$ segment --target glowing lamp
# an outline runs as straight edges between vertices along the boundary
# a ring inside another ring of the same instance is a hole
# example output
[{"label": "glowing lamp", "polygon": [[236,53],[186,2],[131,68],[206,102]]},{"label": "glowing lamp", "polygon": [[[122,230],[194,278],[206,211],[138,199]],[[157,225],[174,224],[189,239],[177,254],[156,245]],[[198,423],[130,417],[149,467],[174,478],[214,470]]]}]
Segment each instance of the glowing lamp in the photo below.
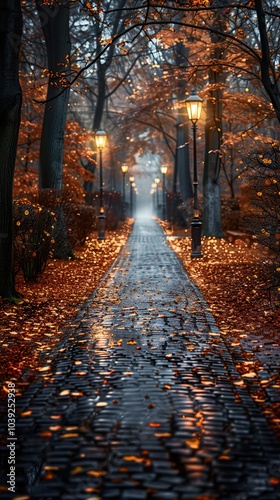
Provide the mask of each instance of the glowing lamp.
[{"label": "glowing lamp", "polygon": [[100,150],[102,150],[105,146],[107,138],[107,135],[105,131],[101,130],[99,131],[97,131],[95,135],[95,139],[97,147]]},{"label": "glowing lamp", "polygon": [[201,113],[203,100],[197,95],[195,91],[193,91],[186,101],[186,105],[189,118],[192,122],[194,124],[199,120]]},{"label": "glowing lamp", "polygon": [[128,165],[124,164],[121,166],[121,169],[123,174],[127,173],[128,169]]}]

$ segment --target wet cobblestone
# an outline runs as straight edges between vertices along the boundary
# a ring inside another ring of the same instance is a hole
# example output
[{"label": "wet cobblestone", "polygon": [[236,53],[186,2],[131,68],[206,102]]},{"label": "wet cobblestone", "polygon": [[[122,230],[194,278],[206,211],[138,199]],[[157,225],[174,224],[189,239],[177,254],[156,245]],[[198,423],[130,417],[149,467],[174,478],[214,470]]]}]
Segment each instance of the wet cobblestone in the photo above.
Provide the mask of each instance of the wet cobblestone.
[{"label": "wet cobblestone", "polygon": [[222,500],[280,499],[280,447],[259,408],[252,399],[201,293],[190,280],[176,256],[168,246],[161,230],[155,221],[138,219],[121,255],[98,289],[89,299],[62,341],[52,353],[36,380],[17,401],[17,479],[16,494],[3,494],[6,499],[26,495],[31,499],[124,500],[160,499],[185,500],[197,499]]}]

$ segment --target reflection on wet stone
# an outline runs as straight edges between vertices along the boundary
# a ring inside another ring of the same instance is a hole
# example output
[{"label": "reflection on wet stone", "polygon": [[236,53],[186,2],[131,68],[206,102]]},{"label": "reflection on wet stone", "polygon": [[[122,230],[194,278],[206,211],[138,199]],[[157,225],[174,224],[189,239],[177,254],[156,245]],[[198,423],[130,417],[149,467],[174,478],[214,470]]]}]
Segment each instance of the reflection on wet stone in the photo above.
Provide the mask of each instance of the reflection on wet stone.
[{"label": "reflection on wet stone", "polygon": [[[33,499],[110,499],[131,500],[135,499],[186,500],[195,499],[248,500],[252,498],[267,500],[280,498],[279,483],[280,474],[279,447],[263,416],[247,391],[209,311],[202,295],[183,270],[177,258],[166,244],[164,235],[155,220],[138,219],[131,235],[114,267],[65,335],[55,352],[50,353],[51,370],[39,373],[37,379],[18,400],[19,415],[17,420],[19,480],[17,495],[27,495]],[[32,414],[23,415],[30,409]]]}]

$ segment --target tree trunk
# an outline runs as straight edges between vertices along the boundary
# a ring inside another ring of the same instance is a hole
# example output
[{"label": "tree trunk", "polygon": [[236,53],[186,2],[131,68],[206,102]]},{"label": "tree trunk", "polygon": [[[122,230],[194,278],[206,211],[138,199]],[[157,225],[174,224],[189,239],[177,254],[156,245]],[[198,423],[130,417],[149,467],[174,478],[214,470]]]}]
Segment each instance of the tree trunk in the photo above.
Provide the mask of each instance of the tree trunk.
[{"label": "tree trunk", "polygon": [[193,193],[190,173],[189,150],[189,138],[188,127],[185,123],[179,122],[179,125],[177,129],[177,133],[178,135],[177,140],[178,148],[177,153],[178,171],[180,191],[182,195],[182,199],[185,203],[189,199],[193,197]]},{"label": "tree trunk", "polygon": [[[106,93],[106,83],[107,71],[110,67],[114,57],[116,45],[112,43],[102,58],[97,61],[97,67],[98,89],[96,106],[93,121],[93,130],[94,132],[100,129],[102,121],[105,102],[107,98]],[[114,15],[114,18],[107,28],[110,26],[111,35],[112,39],[124,30],[124,13],[122,9],[125,8],[126,0],[119,0],[118,4],[118,8]],[[96,20],[95,31],[97,50],[97,54],[100,54],[103,48],[101,42],[101,40],[105,33],[104,23],[99,20]],[[100,2],[98,2],[98,8],[100,8]]]},{"label": "tree trunk", "polygon": [[[221,166],[220,155],[220,151],[222,132],[222,105],[221,103],[222,91],[219,87],[219,83],[223,82],[223,76],[221,67],[217,65],[212,65],[209,69],[209,83],[210,91],[206,106],[205,143],[205,156],[203,180],[203,234],[206,236],[213,236],[219,238],[223,236],[221,220],[220,191],[219,179]],[[214,60],[221,59],[223,53],[222,36],[211,33],[211,40],[215,48],[213,52],[213,56]],[[222,18],[218,10],[217,12],[213,27],[222,33],[225,28]],[[219,0],[212,2],[218,5],[223,5],[225,0]]]},{"label": "tree trunk", "polygon": [[[100,59],[97,62],[97,70],[98,86],[98,90],[96,106],[94,114],[93,123],[93,133],[101,129],[101,125],[102,121],[106,97],[106,70],[104,64],[103,65]],[[92,156],[94,161],[97,166],[98,163],[98,156],[96,150]],[[89,163],[89,167],[92,168],[90,164]],[[93,186],[92,184],[91,190]]]},{"label": "tree trunk", "polygon": [[39,185],[41,189],[49,189],[61,191],[62,187],[63,159],[64,136],[68,105],[69,96],[68,75],[70,67],[70,48],[69,25],[69,0],[55,0],[52,6],[45,5],[43,0],[36,0],[37,9],[40,17],[41,25],[44,35],[47,49],[49,80],[48,84],[47,101],[45,107],[40,149]]},{"label": "tree trunk", "polygon": [[93,131],[96,131],[100,129],[102,120],[106,97],[106,70],[104,64],[103,65],[99,59],[97,65],[98,88],[98,92],[96,106],[94,115],[93,126]]},{"label": "tree trunk", "polygon": [[[92,129],[94,133],[102,128],[102,124],[105,104],[108,96],[106,94],[106,85],[107,71],[112,63],[115,52],[115,45],[113,42],[104,56],[97,61],[97,73],[98,89],[92,125]],[[112,38],[123,30],[124,26],[124,21],[122,9],[125,6],[126,0],[122,0],[118,2],[118,9],[114,16],[114,20],[111,27]],[[100,54],[103,48],[101,42],[101,40],[104,34],[104,23],[97,18],[94,26],[97,49],[97,54]],[[91,172],[95,172],[95,168],[92,168],[92,163],[88,162],[83,166]],[[89,193],[93,188],[93,183],[83,186]],[[98,162],[97,152],[92,156],[96,166]],[[96,4],[100,9],[100,1]]]},{"label": "tree trunk", "polygon": [[[184,202],[193,197],[193,192],[190,171],[189,146],[189,129],[187,123],[186,125],[187,117],[186,108],[180,109],[179,105],[177,135],[177,151],[177,165],[180,189],[182,195],[182,199]],[[189,49],[181,42],[177,42],[175,46],[175,63],[178,68],[186,67],[189,55]],[[186,98],[186,84],[185,79],[179,78],[177,92],[177,97],[180,105]]]},{"label": "tree trunk", "polygon": [[255,0],[255,7],[257,15],[259,32],[260,33],[261,51],[262,56],[261,61],[261,76],[262,82],[272,104],[279,122],[280,124],[280,92],[279,73],[274,70],[273,64],[271,60],[271,48],[270,48],[266,21],[264,9],[263,7],[264,3],[262,0]]},{"label": "tree trunk", "polygon": [[0,79],[1,83],[0,90],[0,203],[0,295],[5,298],[10,298],[16,296],[13,273],[12,254],[13,243],[12,224],[13,224],[12,209],[13,182],[21,108],[22,95],[18,75],[19,50],[22,32],[22,21],[21,4],[20,0],[1,0],[0,7]]},{"label": "tree trunk", "polygon": [[[220,109],[219,90],[210,93],[212,98],[207,100],[207,104],[205,132],[205,159],[203,179],[203,234],[206,236],[214,236],[219,238],[223,236],[221,221],[220,196],[219,173],[220,175],[220,157],[219,152],[221,136],[220,121]],[[210,68],[209,84],[217,77]],[[212,150],[214,152],[208,152]]]}]

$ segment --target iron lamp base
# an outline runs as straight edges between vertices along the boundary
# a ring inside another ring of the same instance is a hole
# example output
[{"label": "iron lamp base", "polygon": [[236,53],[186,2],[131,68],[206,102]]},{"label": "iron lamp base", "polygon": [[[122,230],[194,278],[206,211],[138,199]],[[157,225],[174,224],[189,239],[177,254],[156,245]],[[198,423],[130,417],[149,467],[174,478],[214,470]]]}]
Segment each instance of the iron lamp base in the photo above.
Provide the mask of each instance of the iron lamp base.
[{"label": "iron lamp base", "polygon": [[191,230],[192,250],[191,257],[194,258],[199,258],[203,257],[203,256],[201,248],[201,242],[202,224],[198,219],[194,219],[191,224]]},{"label": "iron lamp base", "polygon": [[105,240],[105,216],[104,214],[100,214],[98,218],[98,240]]}]

